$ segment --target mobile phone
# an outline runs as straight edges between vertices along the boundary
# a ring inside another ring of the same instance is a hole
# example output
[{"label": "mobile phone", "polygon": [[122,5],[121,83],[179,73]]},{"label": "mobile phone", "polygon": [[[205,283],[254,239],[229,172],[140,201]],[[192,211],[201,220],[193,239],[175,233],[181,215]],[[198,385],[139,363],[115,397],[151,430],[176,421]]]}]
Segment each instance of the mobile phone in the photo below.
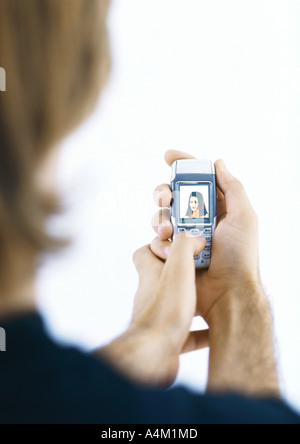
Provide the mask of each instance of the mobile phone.
[{"label": "mobile phone", "polygon": [[171,213],[171,219],[174,229],[173,237],[182,232],[188,232],[193,235],[198,236],[204,236],[207,242],[205,250],[194,258],[196,268],[208,268],[211,262],[212,248],[215,229],[216,225],[217,207],[217,201],[215,168],[213,163],[208,160],[186,159],[175,161],[172,166],[171,183],[172,196]]}]

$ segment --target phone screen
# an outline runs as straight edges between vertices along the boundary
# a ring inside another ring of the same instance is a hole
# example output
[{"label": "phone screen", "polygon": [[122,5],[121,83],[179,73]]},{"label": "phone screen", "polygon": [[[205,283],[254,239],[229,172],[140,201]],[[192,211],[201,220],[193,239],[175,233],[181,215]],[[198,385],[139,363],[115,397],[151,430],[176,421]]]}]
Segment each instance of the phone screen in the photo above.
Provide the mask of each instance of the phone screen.
[{"label": "phone screen", "polygon": [[179,201],[179,212],[178,223],[184,225],[207,224],[211,223],[210,192],[210,187],[213,185],[209,182],[184,182],[178,183]]}]

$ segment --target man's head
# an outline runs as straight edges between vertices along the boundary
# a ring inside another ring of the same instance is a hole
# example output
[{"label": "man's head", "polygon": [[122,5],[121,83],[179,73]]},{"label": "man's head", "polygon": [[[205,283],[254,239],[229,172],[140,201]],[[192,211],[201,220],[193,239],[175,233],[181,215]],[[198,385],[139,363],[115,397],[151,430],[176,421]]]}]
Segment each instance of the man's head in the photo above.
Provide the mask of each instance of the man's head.
[{"label": "man's head", "polygon": [[0,66],[4,68],[6,73],[6,92],[0,92],[0,279],[2,283],[4,274],[9,267],[10,260],[15,261],[11,255],[12,247],[21,245],[33,253],[53,246],[53,240],[46,235],[44,225],[46,217],[53,206],[38,189],[35,179],[36,170],[50,150],[56,145],[91,112],[108,77],[110,66],[109,48],[106,24],[106,18],[109,0],[0,0]]}]

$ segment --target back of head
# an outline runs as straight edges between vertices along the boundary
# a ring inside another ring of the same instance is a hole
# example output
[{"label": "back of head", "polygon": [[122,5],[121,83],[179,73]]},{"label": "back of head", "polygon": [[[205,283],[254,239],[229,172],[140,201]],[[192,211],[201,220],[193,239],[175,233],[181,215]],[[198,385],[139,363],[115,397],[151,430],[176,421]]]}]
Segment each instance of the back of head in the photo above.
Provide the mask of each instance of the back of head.
[{"label": "back of head", "polygon": [[20,247],[34,254],[57,244],[45,233],[45,218],[53,209],[53,202],[46,198],[37,187],[34,177],[37,167],[52,147],[58,143],[90,113],[97,101],[100,92],[108,76],[110,65],[106,19],[109,0],[0,0],[0,66],[4,68],[6,73],[6,92],[0,92],[0,285],[14,277],[6,274],[12,270],[11,264],[17,259],[12,252]]}]

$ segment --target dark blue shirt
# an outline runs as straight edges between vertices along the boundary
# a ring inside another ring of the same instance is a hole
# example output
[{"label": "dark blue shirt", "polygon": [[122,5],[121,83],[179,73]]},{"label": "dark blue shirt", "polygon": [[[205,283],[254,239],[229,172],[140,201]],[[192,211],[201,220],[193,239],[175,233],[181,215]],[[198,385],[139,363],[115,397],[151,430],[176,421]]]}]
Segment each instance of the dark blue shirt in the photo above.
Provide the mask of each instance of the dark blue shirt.
[{"label": "dark blue shirt", "polygon": [[300,424],[300,418],[287,406],[281,402],[270,399],[249,399],[235,394],[229,395],[200,395],[194,394],[183,388],[177,388],[170,390],[151,390],[133,384],[121,376],[108,365],[99,359],[72,348],[65,348],[54,343],[47,335],[41,317],[37,314],[29,314],[0,323],[6,332],[6,352],[0,353],[0,424],[14,424],[48,424],[177,424],[268,423],[295,423]]}]

